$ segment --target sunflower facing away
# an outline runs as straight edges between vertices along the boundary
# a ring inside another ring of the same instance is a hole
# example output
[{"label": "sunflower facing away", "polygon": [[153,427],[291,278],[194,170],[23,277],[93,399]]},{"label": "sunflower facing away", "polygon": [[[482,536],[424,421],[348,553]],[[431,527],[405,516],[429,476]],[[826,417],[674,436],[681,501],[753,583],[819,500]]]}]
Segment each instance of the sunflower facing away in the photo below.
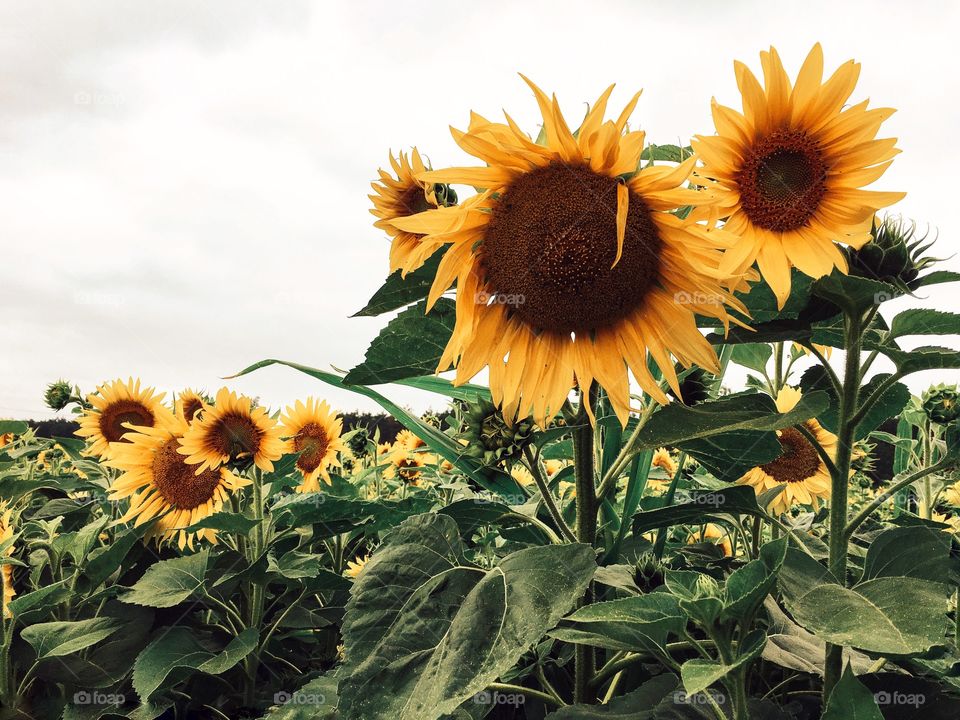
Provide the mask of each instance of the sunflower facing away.
[{"label": "sunflower facing away", "polygon": [[876,139],[880,126],[894,111],[888,108],[867,109],[867,101],[843,108],[854,90],[861,66],[850,60],[823,83],[823,54],[819,43],[812,48],[792,86],[775,49],[761,53],[764,86],[743,63],[735,62],[736,79],[743,99],[743,114],[712,101],[716,136],[697,136],[691,144],[704,165],[698,173],[719,183],[721,203],[719,217],[727,217],[725,227],[740,239],[726,254],[721,268],[733,274],[757,262],[760,272],[775,293],[781,308],[790,292],[790,266],[815,279],[830,273],[834,267],[847,272],[847,263],[834,240],[858,248],[870,240],[871,223],[876,211],[900,200],[905,193],[869,191],[862,188],[880,178],[899,151],[894,146],[897,139]]},{"label": "sunflower facing away", "polygon": [[[770,511],[779,514],[787,512],[795,504],[810,505],[818,509],[820,501],[830,497],[831,481],[829,471],[815,448],[797,428],[789,427],[776,432],[783,451],[780,456],[768,463],[750,470],[736,482],[754,487],[757,495],[785,483],[784,489],[769,506]],[[837,437],[825,429],[814,419],[809,419],[802,423],[817,440],[831,458],[836,457]],[[785,413],[794,408],[801,396],[800,391],[789,387],[783,387],[775,400],[779,413]]]},{"label": "sunflower facing away", "polygon": [[299,493],[320,491],[319,477],[330,485],[330,480],[327,468],[331,465],[339,465],[337,455],[346,449],[341,439],[342,421],[330,408],[327,402],[308,397],[305,404],[298,400],[293,407],[286,407],[286,413],[281,418],[283,436],[288,437],[286,452],[299,454],[295,465],[305,479],[295,490]]},{"label": "sunflower facing away", "polygon": [[130,377],[126,383],[119,379],[99,386],[97,392],[88,396],[87,401],[93,406],[84,412],[78,422],[80,427],[75,434],[86,439],[89,444],[89,451],[102,459],[109,459],[112,455],[112,448],[115,444],[127,442],[123,436],[130,431],[129,426],[146,427],[159,427],[173,422],[173,415],[162,403],[164,393],[156,394],[153,388],[141,388],[141,382]]},{"label": "sunflower facing away", "polygon": [[203,395],[191,389],[186,389],[178,394],[175,404],[175,414],[188,423],[192,422],[198,412],[202,411],[206,407],[207,403]]},{"label": "sunflower facing away", "polygon": [[277,421],[269,416],[264,407],[253,407],[250,399],[222,387],[217,393],[213,407],[205,408],[199,417],[195,418],[182,438],[179,452],[186,456],[186,463],[200,465],[196,470],[198,474],[207,469],[214,469],[229,461],[252,461],[263,471],[273,471],[273,462],[281,457],[284,447]]},{"label": "sunflower facing away", "polygon": [[[2,575],[2,612],[4,617],[11,617],[12,614],[7,606],[16,594],[13,585],[13,565],[5,564],[0,567],[0,575]],[[0,544],[13,538],[13,530],[11,518],[13,512],[0,500]],[[15,549],[11,546],[6,549],[5,556],[12,556]]]},{"label": "sunflower facing away", "polygon": [[159,517],[157,524],[150,531],[150,535],[163,541],[177,538],[180,549],[186,545],[192,548],[195,537],[215,541],[215,531],[210,529],[188,532],[185,528],[219,511],[231,492],[250,484],[248,480],[233,474],[225,466],[197,471],[179,451],[181,439],[189,426],[183,419],[178,419],[169,427],[143,428],[126,436],[129,442],[116,448],[114,456],[107,464],[124,472],[110,487],[109,500],[130,499],[130,506],[122,521],[135,519],[135,527]]},{"label": "sunflower facing away", "polygon": [[[385,231],[392,239],[390,254],[390,272],[394,271],[409,263],[422,264],[431,254],[423,254],[419,234],[398,229],[393,224],[393,220],[422,212],[440,206],[437,194],[438,187],[433,183],[421,181],[418,177],[426,168],[417,149],[413,148],[409,158],[401,151],[396,159],[390,154],[390,161],[394,175],[382,169],[379,172],[380,180],[371,184],[375,194],[369,195],[374,207],[370,212],[379,219],[374,226]],[[441,186],[441,194],[447,191]]]},{"label": "sunflower facing away", "polygon": [[[683,363],[717,370],[717,357],[696,326],[695,312],[728,322],[726,303],[743,310],[724,284],[729,279],[719,271],[721,252],[732,240],[668,212],[681,206],[711,203],[711,194],[682,188],[694,167],[693,158],[679,165],[639,168],[645,133],[627,130],[627,121],[640,95],[634,96],[615,122],[603,120],[612,86],[600,96],[574,135],[556,103],[530,82],[543,116],[544,144],[534,143],[507,115],[506,124],[491,122],[473,113],[467,132],[452,131],[461,148],[488,164],[484,167],[459,167],[426,172],[417,177],[430,182],[467,184],[482,190],[457,207],[443,207],[392,221],[397,229],[421,235],[422,257],[448,245],[430,294],[429,305],[457,282],[456,325],[437,370],[457,367],[456,383],[464,383],[489,365],[492,396],[507,417],[532,415],[541,426],[560,409],[576,379],[583,388],[596,381],[606,389],[622,423],[629,413],[629,370],[648,394],[665,404],[668,399],[647,368],[648,350],[673,388],[678,385],[671,354]],[[411,258],[404,270],[413,270],[419,258]]]},{"label": "sunflower facing away", "polygon": [[356,579],[370,558],[369,554],[362,556],[358,556],[353,560],[347,562],[347,567],[343,573],[348,577]]}]

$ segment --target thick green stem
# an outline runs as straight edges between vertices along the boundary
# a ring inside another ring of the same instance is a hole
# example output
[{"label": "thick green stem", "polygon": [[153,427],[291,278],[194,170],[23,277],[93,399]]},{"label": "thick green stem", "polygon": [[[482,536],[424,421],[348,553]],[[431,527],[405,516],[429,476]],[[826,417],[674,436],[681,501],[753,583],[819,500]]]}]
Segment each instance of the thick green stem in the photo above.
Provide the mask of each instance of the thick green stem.
[{"label": "thick green stem", "polygon": [[[840,583],[846,584],[848,538],[846,532],[848,505],[847,495],[853,445],[857,423],[858,400],[861,377],[860,357],[861,351],[861,319],[859,315],[846,315],[845,320],[846,349],[845,368],[840,398],[837,452],[831,479],[829,546],[829,569]],[[842,646],[827,643],[824,673],[824,704],[842,675]]]},{"label": "thick green stem", "polygon": [[[581,391],[581,400],[575,429],[573,433],[574,463],[576,491],[576,533],[577,541],[592,546],[596,538],[597,518],[597,505],[594,445],[594,431],[591,425],[587,411],[593,404],[597,395],[597,387],[594,385],[589,388]],[[595,654],[593,648],[579,643],[576,647],[574,699],[575,703],[591,703],[596,699],[590,691],[590,682],[595,672]],[[592,590],[588,589],[580,603],[581,607],[592,601]]]},{"label": "thick green stem", "polygon": [[[265,535],[263,523],[264,515],[264,503],[261,471],[255,467],[252,488],[252,507],[254,518],[259,521],[253,532],[253,536],[248,559],[251,564],[257,561],[264,549],[264,543]],[[248,585],[247,627],[259,630],[262,619],[264,596],[264,589],[260,584],[251,581]],[[245,659],[246,681],[244,699],[246,707],[252,707],[255,699],[256,679],[259,666],[259,653],[253,652]]]}]

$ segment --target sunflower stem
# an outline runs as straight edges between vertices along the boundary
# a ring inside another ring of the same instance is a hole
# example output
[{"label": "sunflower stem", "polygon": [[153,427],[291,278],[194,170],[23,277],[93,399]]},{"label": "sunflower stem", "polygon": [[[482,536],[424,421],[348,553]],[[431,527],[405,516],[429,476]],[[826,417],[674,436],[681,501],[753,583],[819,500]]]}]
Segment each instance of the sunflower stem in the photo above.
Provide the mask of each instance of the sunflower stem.
[{"label": "sunflower stem", "polygon": [[[829,569],[839,583],[846,585],[848,538],[846,533],[848,500],[847,495],[855,431],[858,423],[858,406],[861,370],[862,317],[858,314],[846,314],[844,319],[846,356],[842,390],[840,397],[837,453],[831,478],[829,549]],[[823,698],[825,705],[833,689],[839,681],[842,673],[842,646],[827,643],[825,660]]]},{"label": "sunflower stem", "polygon": [[[594,446],[594,430],[589,419],[588,408],[592,410],[598,394],[596,383],[589,388],[581,391],[580,404],[573,436],[574,462],[576,490],[576,537],[578,542],[591,545],[595,542],[597,523],[597,500]],[[591,703],[596,699],[590,691],[590,683],[595,672],[595,655],[592,647],[578,644],[576,648],[574,698],[575,703]],[[589,586],[579,603],[581,607],[592,602],[593,591]]]},{"label": "sunflower stem", "polygon": [[[254,518],[259,521],[253,532],[252,552],[248,561],[253,564],[261,555],[264,549],[263,545],[265,536],[263,525],[264,513],[263,480],[261,470],[255,466],[252,487],[252,507]],[[251,628],[256,628],[259,635],[262,616],[264,597],[264,588],[258,583],[250,581],[248,585],[248,615],[246,627]],[[246,679],[244,697],[244,702],[247,707],[252,707],[255,699],[256,678],[259,666],[259,653],[253,652],[245,660]]]}]

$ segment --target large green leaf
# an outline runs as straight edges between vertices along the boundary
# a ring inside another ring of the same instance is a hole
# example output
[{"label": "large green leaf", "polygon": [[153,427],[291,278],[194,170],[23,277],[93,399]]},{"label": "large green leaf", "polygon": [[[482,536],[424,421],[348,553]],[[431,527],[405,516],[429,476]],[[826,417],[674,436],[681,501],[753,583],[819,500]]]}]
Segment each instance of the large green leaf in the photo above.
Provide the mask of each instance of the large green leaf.
[{"label": "large green leaf", "polygon": [[895,363],[899,372],[904,375],[926,370],[937,369],[953,369],[960,368],[960,351],[940,346],[923,346],[908,350],[902,350],[894,348],[884,348],[883,352]]},{"label": "large green leaf", "polygon": [[677,447],[686,452],[695,459],[717,478],[727,482],[734,482],[752,468],[760,466],[773,460],[782,454],[783,448],[774,432],[751,430],[730,431],[708,437],[679,443]]},{"label": "large green leaf", "polygon": [[835,270],[832,274],[819,279],[813,283],[812,293],[842,308],[850,314],[860,314],[874,306],[895,298],[902,294],[894,286],[879,281],[857,276],[844,274]]},{"label": "large green leaf", "polygon": [[69,580],[62,580],[45,586],[37,590],[14,597],[10,602],[9,607],[14,617],[20,622],[27,624],[34,622],[42,617],[47,617],[58,604],[73,595]]},{"label": "large green leaf", "polygon": [[732,350],[731,360],[738,365],[764,373],[767,365],[773,353],[772,346],[766,343],[744,343],[735,345]]},{"label": "large green leaf", "polygon": [[745,637],[738,649],[737,655],[730,664],[698,658],[686,661],[681,668],[681,676],[686,692],[692,695],[703,691],[733,672],[748,665],[761,656],[766,641],[765,632],[761,629],[753,631]]},{"label": "large green leaf", "polygon": [[[678,691],[679,682],[676,676],[670,673],[663,673],[648,680],[635,690],[614,698],[609,702],[602,705],[570,705],[547,715],[546,720],[654,720],[661,718],[676,720],[691,718],[704,718],[691,706],[685,707],[681,704],[685,698],[683,691]],[[666,708],[672,710],[670,715],[663,714],[659,711]]]},{"label": "large green leaf", "polygon": [[0,420],[0,435],[7,434],[19,435],[25,433],[29,429],[29,425],[26,422],[14,420]]},{"label": "large green leaf", "polygon": [[912,577],[894,576],[876,577],[848,588],[838,583],[828,570],[810,556],[790,549],[779,576],[780,585],[787,608],[799,624],[827,642],[859,648],[866,651],[895,655],[906,655],[924,652],[944,641],[947,622],[947,598],[951,590],[948,585]]},{"label": "large green leaf", "polygon": [[686,502],[646,511],[642,511],[634,515],[633,531],[636,536],[651,530],[680,524],[696,524],[717,519],[723,515],[740,515],[765,516],[765,512],[758,506],[755,490],[746,486],[734,486],[715,491],[688,491]]},{"label": "large green leaf", "polygon": [[414,516],[400,525],[377,551],[354,586],[342,629],[346,651],[344,678],[340,685],[340,710],[347,719],[435,720],[457,707],[506,671],[574,605],[593,576],[595,565],[593,548],[577,544],[534,547],[510,554],[490,571],[466,564],[456,522],[445,514]]},{"label": "large green leaf", "polygon": [[385,529],[397,525],[408,517],[428,511],[432,506],[432,501],[427,498],[409,498],[399,501],[385,500],[373,501],[336,497],[318,493],[307,493],[286,496],[273,505],[272,511],[276,525],[280,527],[298,527],[306,525],[314,525],[314,538],[330,537],[360,527],[373,531]]},{"label": "large green leaf", "polygon": [[426,302],[422,301],[400,313],[397,317],[391,320],[369,346],[363,363],[350,370],[344,379],[344,383],[366,385],[386,383],[405,378],[434,374],[445,347],[453,330],[456,318],[456,307],[452,300],[441,298],[427,314]]},{"label": "large green leaf", "polygon": [[406,378],[395,381],[395,384],[402,385],[440,394],[449,397],[473,403],[480,399],[490,400],[490,389],[481,385],[466,383],[456,385],[445,378],[435,375],[429,375],[421,377]]},{"label": "large green leaf", "polygon": [[103,617],[77,621],[62,621],[34,624],[22,630],[21,637],[32,646],[39,660],[56,657],[63,657],[87,648],[107,638],[121,628],[122,624],[115,619]]},{"label": "large green leaf", "polygon": [[275,694],[274,699],[277,705],[264,716],[264,720],[334,720],[338,717],[336,712],[337,698],[337,679],[333,675],[327,674],[311,680],[292,693],[284,691]]},{"label": "large green leaf", "polygon": [[883,720],[883,716],[875,700],[873,693],[856,678],[851,669],[847,665],[844,669],[841,679],[830,694],[822,720]]},{"label": "large green leaf", "polygon": [[162,561],[151,565],[133,587],[118,598],[123,602],[158,608],[172,607],[196,595],[198,590],[202,588],[208,561],[208,552],[205,550],[194,554]]},{"label": "large green leaf", "polygon": [[614,650],[635,651],[655,649],[664,646],[669,635],[680,636],[687,623],[687,618],[681,609],[677,598],[668,593],[655,592],[643,595],[587,605],[562,620],[559,626],[549,633],[553,637],[568,642],[595,646]]},{"label": "large green leaf", "polygon": [[786,537],[764,544],[760,550],[758,559],[752,561],[730,574],[725,583],[725,599],[722,617],[742,620],[752,616],[776,584],[776,578],[786,556],[787,544]]},{"label": "large green leaf", "polygon": [[120,568],[129,553],[140,541],[146,532],[152,527],[153,523],[146,523],[138,527],[130,528],[117,534],[111,542],[103,548],[93,551],[83,568],[83,572],[91,588],[95,589],[105,581],[112,574]]},{"label": "large green leaf", "polygon": [[255,628],[247,628],[222,648],[216,648],[199,640],[195,631],[185,627],[162,628],[155,639],[140,653],[133,667],[132,684],[141,699],[146,702],[157,690],[174,684],[195,671],[217,675],[229,670],[256,648],[259,636]]},{"label": "large green leaf", "polygon": [[891,338],[913,335],[949,335],[960,334],[960,314],[929,309],[909,309],[900,313],[893,318],[890,328],[890,334]]},{"label": "large green leaf", "polygon": [[393,272],[363,308],[353,316],[375,316],[404,307],[427,297],[446,248],[442,248],[436,252],[419,268],[407,274],[404,279],[400,270]]},{"label": "large green leaf", "polygon": [[261,521],[239,513],[227,512],[219,512],[202,519],[190,526],[190,530],[211,529],[227,533],[245,535],[249,534]]},{"label": "large green leaf", "polygon": [[[870,409],[857,426],[855,433],[856,440],[865,438],[886,420],[899,414],[910,400],[911,395],[909,390],[903,383],[897,382],[890,386]],[[839,423],[839,401],[822,366],[816,365],[808,369],[801,378],[800,386],[804,393],[819,391],[826,393],[830,399],[829,407],[816,417],[824,428],[832,432],[837,432]],[[866,398],[891,376],[887,373],[881,373],[871,378],[860,390],[860,398]]]},{"label": "large green leaf", "polygon": [[941,583],[948,578],[950,571],[949,555],[951,544],[950,535],[921,525],[888,529],[877,536],[869,546],[865,560],[862,581],[880,577],[909,577]]}]

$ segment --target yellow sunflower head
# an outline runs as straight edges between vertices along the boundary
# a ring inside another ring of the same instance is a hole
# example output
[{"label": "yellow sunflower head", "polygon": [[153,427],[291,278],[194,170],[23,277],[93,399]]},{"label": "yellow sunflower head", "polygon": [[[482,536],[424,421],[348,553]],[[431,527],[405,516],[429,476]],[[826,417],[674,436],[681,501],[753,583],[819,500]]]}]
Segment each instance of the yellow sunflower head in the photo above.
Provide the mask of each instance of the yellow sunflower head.
[{"label": "yellow sunflower head", "polygon": [[661,447],[656,450],[652,458],[651,465],[660,468],[668,475],[672,476],[676,473],[678,468],[677,463],[666,448]]},{"label": "yellow sunflower head", "polygon": [[761,53],[764,81],[763,86],[743,63],[735,62],[735,73],[743,101],[743,114],[712,101],[716,136],[697,136],[692,144],[703,165],[700,174],[717,182],[721,205],[717,217],[727,217],[725,227],[740,239],[726,254],[721,268],[733,274],[757,262],[760,271],[783,307],[791,287],[790,270],[793,266],[814,279],[830,273],[835,267],[846,273],[848,264],[834,240],[858,248],[870,240],[871,223],[876,211],[900,200],[905,193],[868,191],[861,188],[880,178],[898,152],[894,139],[876,139],[881,123],[895,111],[888,108],[867,109],[867,101],[846,106],[856,84],[861,66],[851,60],[844,64],[824,83],[822,49],[817,43],[804,61],[795,84],[791,84],[775,49]]},{"label": "yellow sunflower head", "polygon": [[[797,428],[790,427],[777,431],[782,451],[781,455],[766,464],[751,469],[736,482],[753,487],[758,495],[779,485],[785,485],[783,491],[770,503],[769,510],[777,514],[788,512],[794,504],[808,505],[818,509],[821,501],[830,497],[831,479],[828,469],[815,448]],[[816,419],[808,419],[803,424],[832,459],[836,456],[837,436],[822,427]],[[776,399],[778,412],[785,413],[794,408],[801,396],[800,391],[790,387],[782,387]]]},{"label": "yellow sunflower head", "polygon": [[[11,617],[12,614],[8,606],[10,602],[16,594],[13,584],[13,565],[5,564],[0,567],[0,575],[2,575],[2,613],[4,617]],[[0,544],[13,538],[12,516],[12,510],[6,507],[4,502],[0,500]],[[11,545],[4,553],[8,557],[13,555],[14,549]]]},{"label": "yellow sunflower head", "polygon": [[207,469],[214,469],[227,462],[252,461],[263,471],[273,471],[273,462],[281,457],[284,447],[277,421],[269,416],[264,407],[254,407],[250,398],[238,395],[226,388],[221,388],[217,393],[213,407],[208,407],[192,422],[182,438],[179,452],[185,456],[188,464],[200,466],[196,470],[198,474]]},{"label": "yellow sunflower head", "polygon": [[1,448],[13,442],[15,436],[11,433],[2,433],[0,436],[0,448]]},{"label": "yellow sunflower head", "polygon": [[153,388],[141,388],[141,382],[130,377],[126,383],[119,379],[99,386],[97,392],[88,396],[87,400],[91,407],[85,410],[78,422],[79,428],[75,434],[86,439],[89,444],[89,451],[102,459],[110,459],[114,445],[128,442],[123,436],[131,431],[129,427],[161,427],[173,423],[173,416],[163,404],[164,393],[156,394]]},{"label": "yellow sunflower head", "polygon": [[384,477],[389,479],[398,478],[407,485],[418,486],[422,478],[422,472],[427,463],[429,456],[423,453],[409,453],[403,447],[393,452],[390,464],[384,471]]},{"label": "yellow sunflower head", "polygon": [[186,389],[178,394],[175,404],[175,415],[189,423],[193,421],[197,414],[206,408],[208,404],[207,400],[204,395],[191,389]]},{"label": "yellow sunflower head", "polygon": [[286,408],[285,414],[281,416],[283,436],[288,438],[286,452],[299,454],[295,465],[304,478],[303,483],[296,488],[296,493],[320,491],[319,477],[329,484],[330,480],[327,467],[339,464],[337,457],[338,453],[347,450],[341,439],[342,429],[342,421],[330,408],[327,402],[310,397],[304,402],[297,400],[294,406]]},{"label": "yellow sunflower head", "polygon": [[511,470],[511,477],[521,486],[525,487],[534,483],[533,475],[527,467],[520,463],[515,463]]},{"label": "yellow sunflower head", "polygon": [[417,436],[410,430],[405,429],[398,432],[394,443],[394,447],[401,447],[411,452],[427,447],[426,442]]},{"label": "yellow sunflower head", "polygon": [[368,195],[374,206],[371,213],[379,219],[374,223],[375,227],[384,230],[392,239],[390,255],[390,272],[411,264],[420,265],[431,255],[428,251],[425,255],[420,242],[422,235],[399,229],[394,225],[394,221],[455,201],[455,196],[448,187],[421,180],[417,177],[427,169],[417,149],[413,148],[410,157],[401,151],[396,159],[390,154],[391,172],[380,169],[380,180],[371,184],[375,194]]},{"label": "yellow sunflower head", "polygon": [[117,447],[113,457],[106,463],[124,473],[110,487],[110,500],[130,499],[130,506],[122,521],[135,519],[135,527],[160,517],[148,536],[163,541],[177,539],[181,549],[186,545],[192,548],[195,537],[215,541],[215,531],[210,529],[188,532],[185,528],[219,511],[231,492],[250,484],[250,481],[233,474],[225,466],[197,471],[179,451],[181,439],[190,426],[178,417],[171,426],[142,428],[128,436],[129,442]]},{"label": "yellow sunflower head", "polygon": [[347,562],[347,567],[344,572],[347,577],[356,578],[360,573],[369,560],[370,558],[369,554],[362,556],[358,556],[353,560]]},{"label": "yellow sunflower head", "polygon": [[[665,404],[668,399],[648,369],[648,352],[676,393],[680,394],[671,354],[682,363],[717,370],[717,357],[696,326],[695,313],[729,321],[725,303],[744,310],[728,291],[733,282],[718,270],[722,252],[733,240],[669,212],[683,206],[699,207],[714,203],[713,195],[684,187],[694,167],[694,158],[675,166],[641,166],[644,132],[627,130],[627,121],[640,95],[635,96],[616,120],[603,120],[612,86],[599,97],[575,133],[568,126],[556,102],[530,83],[544,119],[543,144],[532,141],[507,115],[505,125],[473,114],[466,132],[453,131],[460,148],[487,164],[482,167],[458,167],[419,174],[423,181],[472,185],[481,191],[456,207],[442,207],[392,222],[395,228],[420,235],[425,256],[446,247],[428,302],[432,304],[456,282],[456,324],[437,371],[456,366],[456,383],[464,383],[488,365],[492,395],[506,417],[533,417],[541,427],[560,410],[575,381],[584,389],[596,381],[607,392],[621,422],[626,423],[629,411],[629,371],[649,394]],[[403,269],[415,269],[414,260]]]}]

